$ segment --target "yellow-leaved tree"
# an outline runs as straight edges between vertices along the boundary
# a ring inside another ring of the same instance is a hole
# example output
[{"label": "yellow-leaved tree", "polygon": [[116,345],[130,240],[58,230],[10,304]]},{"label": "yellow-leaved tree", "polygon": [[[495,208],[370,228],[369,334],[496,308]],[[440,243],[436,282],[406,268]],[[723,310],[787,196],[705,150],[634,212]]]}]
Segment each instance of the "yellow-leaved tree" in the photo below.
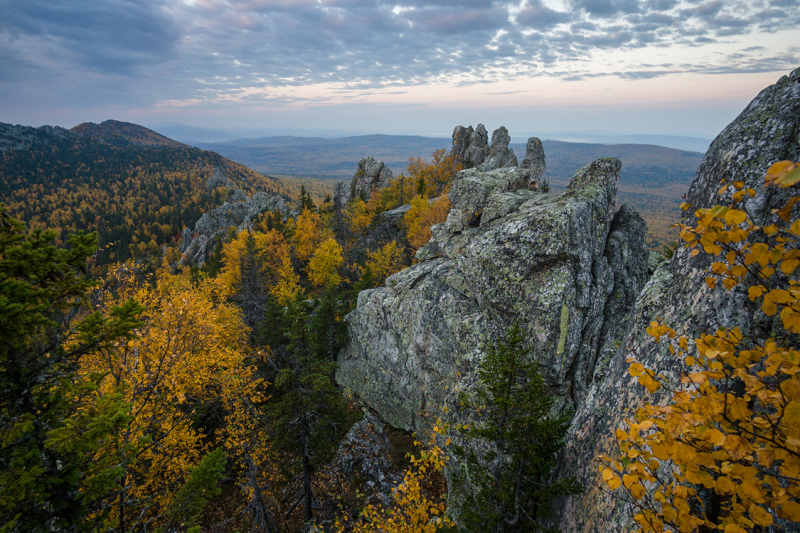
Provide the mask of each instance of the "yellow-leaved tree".
[{"label": "yellow-leaved tree", "polygon": [[348,531],[355,533],[433,533],[440,530],[448,530],[456,524],[446,514],[443,472],[448,457],[436,443],[436,438],[444,432],[442,423],[439,419],[433,428],[433,432],[426,447],[419,441],[413,442],[419,449],[419,455],[409,455],[411,465],[404,475],[403,481],[393,492],[394,501],[392,506],[387,508],[373,503],[363,509],[358,520],[352,524],[338,518],[336,522],[336,532],[341,533]]},{"label": "yellow-leaved tree", "polygon": [[295,235],[295,246],[296,256],[302,261],[306,261],[313,255],[314,251],[323,237],[324,223],[321,215],[314,211],[307,209],[303,209],[296,222]]},{"label": "yellow-leaved tree", "polygon": [[[630,374],[652,393],[663,387],[673,393],[667,405],[646,404],[615,434],[621,454],[615,458],[603,457],[602,478],[611,489],[625,491],[636,510],[634,518],[641,531],[721,531],[732,533],[764,530],[775,523],[776,518],[800,523],[800,352],[796,344],[800,330],[800,286],[796,274],[800,261],[800,220],[792,220],[792,211],[800,196],[794,195],[778,210],[773,224],[757,225],[747,211],[743,201],[756,193],[742,182],[734,182],[730,204],[697,210],[695,226],[680,225],[682,239],[693,256],[703,251],[717,259],[706,282],[713,290],[720,280],[726,291],[744,283],[750,300],[760,304],[761,312],[777,319],[768,338],[752,338],[737,328],[720,328],[691,339],[657,320],[646,329],[656,342],[666,343],[670,352],[683,359],[685,367],[678,385],[673,387],[655,371],[630,358]],[[765,187],[794,188],[800,181],[800,165],[786,161],[773,164],[765,178]]]},{"label": "yellow-leaved tree", "polygon": [[354,244],[363,234],[372,221],[374,215],[369,210],[367,204],[361,198],[357,197],[349,202],[346,209],[347,221],[347,226],[349,233],[348,246]]},{"label": "yellow-leaved tree", "polygon": [[281,232],[273,229],[265,232],[249,231],[243,231],[230,241],[224,244],[222,250],[224,265],[218,277],[225,288],[231,292],[242,285],[242,277],[243,267],[247,268],[248,252],[248,236],[253,239],[259,260],[258,266],[265,279],[273,281],[282,264],[284,257],[289,256],[289,248]]},{"label": "yellow-leaved tree", "polygon": [[430,201],[423,197],[418,196],[412,199],[410,208],[404,217],[404,222],[408,228],[407,235],[408,241],[414,251],[428,243],[431,237],[431,226],[445,221],[452,205],[447,194],[442,194],[436,200]]},{"label": "yellow-leaved tree", "polygon": [[291,259],[288,255],[283,258],[280,269],[278,271],[277,283],[271,290],[271,294],[275,297],[282,306],[286,306],[290,302],[296,299],[302,295],[303,291],[299,284],[300,278],[295,272],[292,263]]},{"label": "yellow-leaved tree", "polygon": [[86,376],[104,374],[97,392],[98,396],[119,394],[130,407],[131,420],[115,439],[104,444],[122,449],[124,474],[116,491],[112,495],[106,527],[123,531],[151,528],[163,523],[174,498],[192,470],[209,450],[210,442],[194,423],[195,407],[207,403],[220,402],[233,409],[245,402],[259,401],[261,385],[247,359],[246,342],[247,328],[243,325],[240,312],[235,306],[221,302],[219,284],[207,279],[194,286],[187,277],[164,275],[158,277],[154,284],[140,283],[131,265],[110,269],[109,287],[100,297],[100,306],[109,308],[131,299],[145,306],[141,318],[144,323],[133,340],[120,339],[115,345],[88,354],[81,358],[79,372]]},{"label": "yellow-leaved tree", "polygon": [[337,271],[343,261],[342,248],[332,236],[319,245],[312,255],[308,265],[308,280],[316,287],[333,287],[339,284],[342,280]]},{"label": "yellow-leaved tree", "polygon": [[376,287],[384,284],[386,278],[403,269],[403,251],[396,241],[391,241],[379,249],[369,253],[368,257],[364,270],[369,270]]}]

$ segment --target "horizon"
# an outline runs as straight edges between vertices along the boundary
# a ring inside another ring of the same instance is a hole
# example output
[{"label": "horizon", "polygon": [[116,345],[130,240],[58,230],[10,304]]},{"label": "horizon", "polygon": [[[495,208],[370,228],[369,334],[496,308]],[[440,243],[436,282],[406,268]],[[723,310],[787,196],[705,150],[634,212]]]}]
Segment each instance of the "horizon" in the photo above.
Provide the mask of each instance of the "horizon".
[{"label": "horizon", "polygon": [[449,137],[454,126],[484,123],[489,131],[502,124],[511,131],[540,136],[557,132],[590,135],[661,135],[712,138],[762,90],[800,65],[800,8],[794,0],[723,1],[719,0],[517,0],[513,2],[434,0],[412,0],[403,4],[351,2],[340,0],[143,0],[134,4],[124,0],[31,0],[16,5],[0,1],[0,121],[34,126],[55,125],[66,127],[114,119],[151,127],[172,122],[199,129],[269,131],[334,131],[345,135],[372,134]]}]

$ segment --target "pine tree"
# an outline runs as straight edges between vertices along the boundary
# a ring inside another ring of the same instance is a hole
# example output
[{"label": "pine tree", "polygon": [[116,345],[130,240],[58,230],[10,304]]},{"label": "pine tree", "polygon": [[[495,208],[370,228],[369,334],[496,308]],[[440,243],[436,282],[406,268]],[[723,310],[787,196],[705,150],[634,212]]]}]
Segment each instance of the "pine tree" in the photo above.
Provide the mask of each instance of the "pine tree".
[{"label": "pine tree", "polygon": [[[552,415],[554,400],[536,363],[530,360],[519,325],[515,325],[494,345],[489,347],[485,358],[478,371],[480,384],[472,397],[462,393],[460,400],[463,406],[476,412],[476,424],[458,427],[467,444],[454,448],[463,470],[456,477],[456,485],[467,493],[458,523],[468,531],[493,531],[501,533],[547,531],[542,524],[551,512],[551,505],[556,497],[582,492],[575,479],[551,480],[551,475],[558,453],[562,450],[570,414]],[[483,447],[488,440],[492,451],[479,454],[476,449]]]}]

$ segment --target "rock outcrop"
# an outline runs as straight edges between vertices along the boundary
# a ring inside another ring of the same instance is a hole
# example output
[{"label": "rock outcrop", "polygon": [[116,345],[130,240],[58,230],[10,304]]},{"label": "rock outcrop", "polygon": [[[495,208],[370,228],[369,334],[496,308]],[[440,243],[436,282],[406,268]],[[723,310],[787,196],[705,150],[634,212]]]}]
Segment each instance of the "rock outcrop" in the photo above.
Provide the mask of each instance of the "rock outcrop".
[{"label": "rock outcrop", "polygon": [[448,155],[453,156],[457,162],[461,163],[465,169],[474,167],[482,163],[489,151],[488,144],[488,133],[483,124],[479,124],[476,129],[470,127],[457,126],[454,130],[452,137],[453,141],[451,150]]},{"label": "rock outcrop", "polygon": [[[624,326],[626,332],[622,344],[606,364],[598,366],[595,381],[580,404],[573,420],[560,470],[561,475],[574,475],[582,478],[587,489],[585,493],[565,500],[559,526],[562,532],[585,532],[628,531],[632,526],[630,509],[598,488],[596,456],[613,453],[613,432],[644,398],[653,403],[663,400],[665,393],[650,395],[629,376],[626,356],[632,354],[640,361],[676,383],[680,375],[679,360],[669,353],[664,345],[656,345],[644,330],[658,316],[676,330],[692,335],[722,327],[740,327],[745,332],[766,336],[773,323],[751,303],[743,289],[728,291],[721,287],[711,290],[704,281],[710,273],[711,258],[703,253],[693,257],[680,246],[671,261],[662,263],[639,296],[629,320]],[[784,203],[790,191],[763,188],[763,175],[774,161],[800,159],[800,68],[760,93],[742,113],[713,142],[698,171],[688,194],[688,201],[697,208],[709,207],[720,202],[717,193],[722,179],[727,183],[742,181],[757,191],[756,196],[748,201],[747,207],[760,225],[774,217],[771,211]],[[687,224],[694,223],[693,210],[689,210],[682,221]]]},{"label": "rock outcrop", "polygon": [[481,172],[501,168],[518,166],[517,160],[512,149],[508,147],[510,137],[506,128],[502,126],[493,132],[491,146],[489,146],[487,131],[483,124],[479,124],[476,129],[470,127],[457,126],[454,130],[452,138],[452,148],[448,155],[454,157],[456,162],[461,164],[464,169],[478,168]]},{"label": "rock outcrop", "polygon": [[[254,217],[267,211],[279,211],[284,215],[288,214],[289,209],[284,198],[263,192],[257,192],[250,198],[240,190],[236,189],[224,204],[203,214],[196,223],[194,229],[184,228],[178,250],[182,253],[181,264],[202,266],[206,261],[218,237],[223,235],[230,227],[235,226],[239,232],[250,227]],[[223,184],[230,184],[223,169],[219,168],[214,171],[206,185],[207,190]]]},{"label": "rock outcrop", "polygon": [[527,142],[526,149],[526,153],[525,157],[519,166],[522,168],[530,170],[532,183],[535,179],[537,183],[546,170],[545,155],[542,143],[540,139],[536,137],[530,137]]},{"label": "rock outcrop", "polygon": [[392,446],[386,435],[384,423],[375,416],[367,414],[364,419],[354,425],[340,443],[335,457],[331,464],[332,468],[338,470],[352,483],[356,482],[366,490],[371,492],[385,505],[389,505],[392,501],[392,490],[401,482],[401,478],[393,473],[394,467],[391,462],[390,456]]},{"label": "rock outcrop", "polygon": [[502,126],[492,133],[492,142],[487,155],[483,162],[477,165],[478,170],[485,171],[501,168],[518,166],[517,159],[512,149],[509,149],[510,137],[506,128]]},{"label": "rock outcrop", "polygon": [[66,139],[74,135],[71,131],[60,127],[44,126],[37,128],[27,126],[15,125],[4,123],[0,123],[0,152],[11,150],[22,150],[39,140]]},{"label": "rock outcrop", "polygon": [[599,160],[578,171],[564,194],[554,198],[527,188],[531,170],[512,167],[483,172],[473,169],[460,172],[451,189],[452,210],[446,223],[432,227],[433,240],[417,254],[421,262],[389,278],[385,287],[359,293],[357,309],[347,316],[351,333],[349,343],[340,354],[337,380],[355,392],[390,424],[409,430],[423,429],[428,423],[421,415],[428,410],[438,416],[445,405],[456,414],[458,391],[472,386],[476,378],[474,372],[484,354],[484,349],[518,320],[562,406],[579,404],[593,378],[593,368],[606,347],[622,340],[615,330],[602,325],[621,322],[645,280],[647,261],[641,218],[629,209],[615,214],[615,200],[620,164],[616,159]]},{"label": "rock outcrop", "polygon": [[361,159],[350,183],[349,187],[344,190],[343,204],[346,204],[349,199],[361,196],[367,200],[371,197],[372,191],[382,188],[388,185],[393,176],[392,170],[381,161],[377,161],[372,157],[366,157]]}]

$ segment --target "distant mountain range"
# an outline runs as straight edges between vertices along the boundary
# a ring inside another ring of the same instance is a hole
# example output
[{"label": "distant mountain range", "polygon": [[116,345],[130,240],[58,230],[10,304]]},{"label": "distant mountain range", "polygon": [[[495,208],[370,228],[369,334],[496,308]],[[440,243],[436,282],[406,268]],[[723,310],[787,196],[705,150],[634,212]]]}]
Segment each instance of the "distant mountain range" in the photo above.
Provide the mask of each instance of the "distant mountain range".
[{"label": "distant mountain range", "polygon": [[[547,170],[543,178],[549,180],[555,192],[562,190],[577,169],[601,157],[618,157],[622,162],[620,201],[631,205],[645,215],[650,227],[650,245],[656,248],[674,239],[669,226],[679,219],[681,197],[686,191],[703,157],[703,153],[647,144],[609,144],[570,142],[545,140],[543,144],[546,156]],[[415,136],[383,135],[368,135],[337,138],[278,136],[236,140],[222,143],[192,143],[196,146],[214,151],[264,174],[309,177],[334,180],[350,179],[362,157],[371,156],[386,163],[396,175],[404,171],[410,157],[429,158],[434,149],[450,150],[452,139]],[[520,162],[525,154],[525,143],[510,143]]]},{"label": "distant mountain range", "polygon": [[[434,149],[449,149],[452,143],[448,138],[387,135],[367,135],[337,138],[281,136],[234,140],[222,143],[198,143],[192,147],[139,125],[108,120],[100,124],[84,123],[70,130],[48,126],[37,128],[0,124],[0,199],[10,205],[12,212],[34,226],[47,226],[59,230],[62,236],[77,229],[99,230],[103,244],[110,244],[115,258],[123,259],[173,240],[184,226],[192,226],[202,213],[224,201],[221,191],[206,191],[206,182],[216,168],[223,167],[232,184],[249,194],[261,190],[287,196],[296,194],[301,182],[273,176],[297,176],[321,179],[306,181],[306,186],[318,199],[332,189],[334,180],[351,178],[361,157],[372,156],[387,163],[397,175],[405,170],[409,157],[429,158]],[[679,203],[703,157],[701,153],[645,144],[615,144],[581,143],[544,140],[547,168],[544,178],[549,180],[554,192],[560,192],[577,169],[600,157],[619,156],[623,164],[620,186],[620,202],[629,203],[644,215],[650,227],[649,242],[655,248],[675,238],[668,226],[679,219]],[[520,162],[524,156],[525,144],[511,143]]]}]

